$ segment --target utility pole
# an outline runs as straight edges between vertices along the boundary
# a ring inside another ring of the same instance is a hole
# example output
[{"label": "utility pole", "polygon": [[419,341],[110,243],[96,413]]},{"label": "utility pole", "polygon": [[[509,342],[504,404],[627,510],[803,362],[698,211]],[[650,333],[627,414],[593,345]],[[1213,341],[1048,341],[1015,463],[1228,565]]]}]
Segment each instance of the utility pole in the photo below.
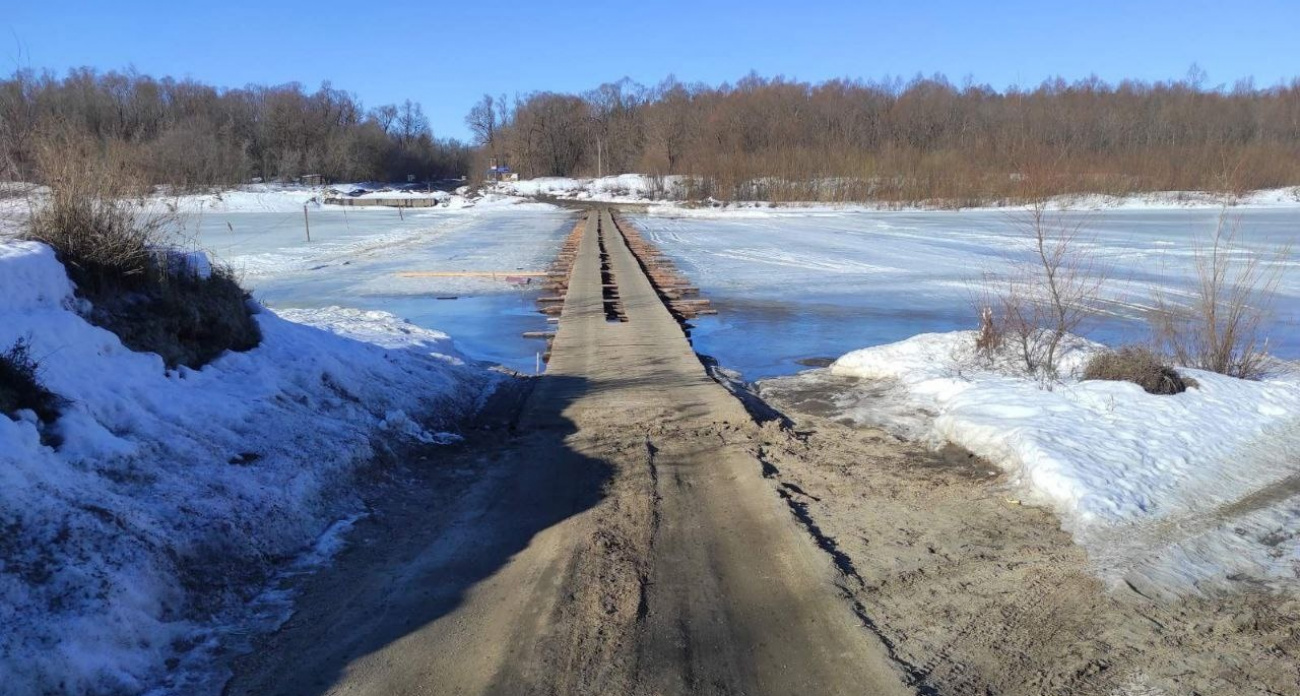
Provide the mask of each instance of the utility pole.
[{"label": "utility pole", "polygon": [[603,177],[603,142],[599,128],[601,121],[593,116],[586,116],[585,120],[592,128],[593,134],[597,142],[597,160],[598,158],[597,178]]}]

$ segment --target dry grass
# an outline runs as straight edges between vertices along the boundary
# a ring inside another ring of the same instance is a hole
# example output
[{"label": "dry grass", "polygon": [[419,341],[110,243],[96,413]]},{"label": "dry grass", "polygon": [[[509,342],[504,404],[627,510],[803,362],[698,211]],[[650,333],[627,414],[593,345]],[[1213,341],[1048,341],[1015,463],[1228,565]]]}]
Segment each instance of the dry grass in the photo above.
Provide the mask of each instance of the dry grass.
[{"label": "dry grass", "polygon": [[1168,395],[1182,393],[1190,386],[1194,386],[1194,382],[1181,376],[1154,352],[1146,348],[1134,346],[1126,346],[1114,351],[1101,352],[1092,357],[1085,366],[1082,379],[1093,380],[1127,381],[1139,385],[1149,394]]},{"label": "dry grass", "polygon": [[218,267],[206,278],[184,273],[176,274],[154,271],[155,279],[146,290],[132,294],[113,294],[93,302],[92,321],[114,332],[132,350],[158,353],[169,368],[181,365],[199,369],[228,350],[247,351],[261,344],[260,330],[250,311],[248,292],[241,287],[229,269]]},{"label": "dry grass", "polygon": [[110,153],[97,153],[94,141],[57,132],[44,138],[37,150],[39,164],[50,189],[46,198],[34,202],[26,237],[51,245],[76,285],[78,295],[92,302],[91,321],[116,333],[129,349],[158,353],[168,366],[202,367],[226,350],[246,350],[260,344],[260,331],[249,310],[248,297],[228,269],[217,269],[209,276],[201,276],[188,269],[177,269],[166,251],[171,215],[148,213],[142,205],[140,177],[127,161]]},{"label": "dry grass", "polygon": [[976,343],[976,349],[981,355],[991,356],[1001,349],[1005,342],[1004,327],[997,321],[992,305],[985,304],[979,308],[980,318]]},{"label": "dry grass", "polygon": [[39,365],[32,355],[27,341],[21,339],[0,354],[0,413],[12,417],[22,410],[32,410],[42,422],[51,423],[57,419],[63,400],[43,386],[39,379]]}]

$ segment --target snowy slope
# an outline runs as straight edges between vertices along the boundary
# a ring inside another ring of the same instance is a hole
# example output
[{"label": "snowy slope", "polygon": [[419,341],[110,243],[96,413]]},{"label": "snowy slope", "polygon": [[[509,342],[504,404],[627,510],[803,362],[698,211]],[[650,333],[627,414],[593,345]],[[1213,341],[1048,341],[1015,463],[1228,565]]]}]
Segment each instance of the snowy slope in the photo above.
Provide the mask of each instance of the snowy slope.
[{"label": "snowy slope", "polygon": [[131,352],[112,334],[83,321],[66,274],[49,249],[36,243],[0,242],[0,348],[29,338],[46,386],[70,402],[54,429],[64,443],[58,448],[43,445],[32,415],[0,419],[0,668],[3,693],[138,693],[158,679],[168,659],[203,641],[208,628],[237,607],[277,565],[305,550],[335,520],[355,513],[360,503],[350,494],[349,475],[371,459],[377,445],[445,439],[436,433],[474,410],[497,382],[494,374],[463,360],[445,334],[415,327],[389,314],[332,308],[257,314],[265,343],[248,353],[228,354],[201,370],[167,370],[156,355]]},{"label": "snowy slope", "polygon": [[[952,441],[1006,469],[1029,501],[1053,507],[1108,580],[1142,582],[1161,588],[1208,587],[1239,574],[1267,581],[1296,584],[1300,579],[1300,498],[1300,459],[1300,376],[1282,365],[1268,380],[1246,381],[1197,370],[1182,370],[1199,384],[1181,395],[1155,396],[1130,383],[1068,379],[1048,386],[1016,374],[1007,365],[989,366],[974,357],[974,332],[918,335],[902,342],[855,351],[840,358],[830,368],[833,374],[896,382],[895,396],[925,415],[921,435],[938,442]],[[859,422],[916,429],[915,420],[895,417],[896,404],[883,411],[862,400],[848,414]],[[1077,340],[1063,363],[1065,373],[1079,366],[1098,346]]]}]

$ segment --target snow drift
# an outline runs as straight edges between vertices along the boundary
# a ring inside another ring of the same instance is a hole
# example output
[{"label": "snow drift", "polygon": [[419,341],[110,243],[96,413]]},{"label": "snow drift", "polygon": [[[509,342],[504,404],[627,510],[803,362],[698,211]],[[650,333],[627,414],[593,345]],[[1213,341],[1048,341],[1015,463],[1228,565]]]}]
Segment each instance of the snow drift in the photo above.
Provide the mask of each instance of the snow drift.
[{"label": "snow drift", "polygon": [[446,438],[438,433],[472,412],[496,384],[496,374],[464,360],[443,333],[417,328],[389,314],[333,308],[275,313],[262,309],[256,317],[264,336],[263,344],[247,353],[228,353],[201,370],[167,370],[158,355],[130,352],[113,334],[87,323],[66,273],[48,247],[30,242],[0,242],[0,348],[25,338],[41,364],[40,381],[69,402],[44,439],[32,413],[0,418],[0,678],[5,693],[138,693],[156,683],[168,662],[204,640],[205,629],[239,606],[273,570],[306,549],[335,520],[356,513],[361,504],[350,491],[350,475],[388,444],[413,439],[431,442]]},{"label": "snow drift", "polygon": [[[1108,579],[1177,590],[1210,586],[1236,575],[1285,584],[1300,581],[1300,495],[1300,465],[1293,457],[1300,445],[1300,377],[1281,365],[1268,380],[1247,381],[1198,370],[1180,370],[1198,384],[1181,395],[1157,396],[1127,382],[1066,380],[1050,385],[1016,374],[1009,360],[983,362],[974,355],[974,331],[919,335],[902,342],[850,352],[830,366],[833,374],[894,382],[897,396],[925,415],[920,425],[862,402],[849,414],[860,422],[912,430],[906,434],[955,443],[1007,470],[1028,500],[1052,507]],[[1073,339],[1062,362],[1062,374],[1074,373],[1100,345]]]}]

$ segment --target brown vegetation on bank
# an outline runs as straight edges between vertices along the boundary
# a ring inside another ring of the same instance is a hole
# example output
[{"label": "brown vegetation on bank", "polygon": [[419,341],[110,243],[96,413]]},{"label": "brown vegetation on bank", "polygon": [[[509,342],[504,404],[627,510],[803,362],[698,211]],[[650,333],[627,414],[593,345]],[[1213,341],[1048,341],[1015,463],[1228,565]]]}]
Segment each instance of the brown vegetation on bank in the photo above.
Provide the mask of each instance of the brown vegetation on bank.
[{"label": "brown vegetation on bank", "polygon": [[[418,180],[485,172],[489,162],[507,163],[524,177],[611,174],[689,175],[678,188],[662,184],[660,196],[691,199],[943,202],[956,206],[1022,196],[1025,177],[1035,177],[1035,195],[1090,192],[1117,195],[1160,190],[1203,190],[1229,193],[1300,184],[1300,80],[1262,89],[1248,82],[1209,88],[1195,69],[1184,80],[1159,83],[1049,80],[1034,88],[998,90],[976,83],[953,84],[941,75],[871,82],[847,79],[816,83],[750,75],[735,83],[713,86],[666,80],[650,88],[624,79],[581,94],[546,92],[483,98],[465,119],[479,147],[434,138],[420,105],[412,102],[366,109],[354,95],[325,83],[313,93],[299,84],[224,89],[192,81],[80,69],[61,78],[22,70],[0,81],[0,178],[34,180],[32,143],[51,122],[62,121],[109,150],[121,151],[155,184],[202,186],[319,174],[333,180]],[[1033,174],[1050,169],[1049,181]]]},{"label": "brown vegetation on bank", "polygon": [[147,176],[135,168],[130,153],[121,148],[102,150],[97,140],[73,128],[54,130],[32,140],[33,164],[42,180],[50,182],[48,191],[34,197],[24,236],[51,246],[76,287],[77,295],[91,303],[85,318],[117,335],[132,350],[158,353],[168,367],[202,367],[228,350],[246,351],[260,344],[261,335],[249,297],[228,268],[199,266],[194,258],[173,248],[175,223],[171,214],[152,213],[142,196]]},{"label": "brown vegetation on bank", "polygon": [[1081,380],[1094,380],[1126,381],[1136,384],[1149,394],[1170,395],[1185,392],[1190,383],[1168,365],[1163,357],[1149,349],[1138,346],[1125,346],[1116,350],[1099,352],[1085,364]]},{"label": "brown vegetation on bank", "polygon": [[0,351],[0,415],[15,417],[19,411],[28,410],[33,411],[41,422],[50,423],[57,419],[60,410],[64,404],[63,400],[45,387],[39,379],[40,365],[31,352],[30,345],[26,340],[20,339],[12,345]]},{"label": "brown vegetation on bank", "polygon": [[[981,84],[954,85],[942,76],[878,82],[837,80],[816,84],[751,75],[730,86],[686,85],[671,79],[649,88],[624,80],[579,95],[539,92],[510,99],[485,97],[466,118],[486,157],[505,159],[524,177],[586,175],[639,172],[655,175],[693,175],[683,190],[662,192],[669,197],[788,201],[915,201],[945,199],[956,205],[1022,196],[1025,177],[1035,178],[1033,195],[1091,192],[1116,195],[1159,190],[1204,190],[1230,193],[1300,184],[1300,80],[1262,90],[1245,81],[1230,88],[1205,88],[1202,75],[1193,70],[1185,80],[1159,83],[1050,80],[1033,89],[996,90]],[[1050,169],[1048,181],[1033,173]]]},{"label": "brown vegetation on bank", "polygon": [[1224,210],[1215,229],[1208,239],[1198,240],[1194,253],[1195,275],[1190,298],[1185,300],[1156,291],[1150,320],[1156,344],[1179,364],[1240,378],[1257,379],[1265,374],[1268,363],[1268,341],[1264,331],[1271,314],[1276,295],[1291,256],[1291,247],[1287,243],[1270,249],[1248,246],[1240,236],[1239,219],[1232,219]]}]

